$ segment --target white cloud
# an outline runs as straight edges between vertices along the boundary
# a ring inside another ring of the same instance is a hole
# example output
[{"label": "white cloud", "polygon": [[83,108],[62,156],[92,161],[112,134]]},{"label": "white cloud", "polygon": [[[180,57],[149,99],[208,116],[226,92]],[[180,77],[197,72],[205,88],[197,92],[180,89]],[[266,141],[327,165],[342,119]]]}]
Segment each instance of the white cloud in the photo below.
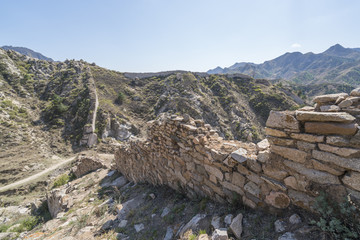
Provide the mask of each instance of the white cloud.
[{"label": "white cloud", "polygon": [[298,43],[295,43],[290,46],[293,48],[299,48],[302,46]]}]

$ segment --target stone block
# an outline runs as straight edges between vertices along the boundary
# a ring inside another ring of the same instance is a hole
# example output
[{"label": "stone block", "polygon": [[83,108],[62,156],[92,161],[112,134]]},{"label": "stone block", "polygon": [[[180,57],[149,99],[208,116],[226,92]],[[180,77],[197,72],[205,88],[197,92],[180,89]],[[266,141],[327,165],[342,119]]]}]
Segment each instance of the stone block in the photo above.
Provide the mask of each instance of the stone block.
[{"label": "stone block", "polygon": [[258,198],[260,198],[260,195],[261,191],[258,185],[257,185],[253,182],[249,181],[251,182],[249,182],[244,186],[244,190],[254,196]]},{"label": "stone block", "polygon": [[349,123],[354,122],[355,118],[349,114],[344,112],[333,112],[335,113],[329,112],[314,112],[300,111],[296,111],[296,117],[299,121],[312,122],[332,122]]},{"label": "stone block", "polygon": [[355,190],[360,191],[360,173],[358,172],[351,171],[345,175],[342,179],[342,182],[347,186],[354,189]]},{"label": "stone block", "polygon": [[293,112],[285,111],[272,111],[274,110],[270,111],[269,118],[267,119],[266,126],[272,128],[276,128],[287,129],[294,132],[299,132],[300,128],[299,123],[295,117]]},{"label": "stone block", "polygon": [[214,175],[215,176],[221,181],[223,180],[223,173],[218,168],[210,166],[211,165],[207,165],[205,164],[204,166],[206,171],[210,174]]},{"label": "stone block", "polygon": [[275,129],[270,128],[266,127],[265,126],[265,131],[266,135],[268,135],[276,137],[286,137],[284,138],[288,137],[288,134],[286,132]]},{"label": "stone block", "polygon": [[246,179],[244,176],[236,172],[233,172],[231,180],[231,183],[240,187],[243,187],[245,183]]},{"label": "stone block", "polygon": [[270,165],[272,164],[262,165],[262,169],[265,175],[266,175],[277,180],[282,180],[289,174],[286,171],[276,168],[272,166]]},{"label": "stone block", "polygon": [[339,98],[337,97],[346,97],[349,95],[346,93],[337,93],[335,94],[331,94],[316,96],[313,100],[313,102],[317,103],[321,103],[334,102]]},{"label": "stone block", "polygon": [[323,112],[337,112],[341,110],[341,108],[339,106],[335,105],[322,105],[324,106],[320,106],[320,111]]},{"label": "stone block", "polygon": [[324,123],[310,122],[306,122],[305,125],[305,132],[307,133],[311,133],[327,135],[335,135],[333,134],[340,135],[354,135],[357,131],[357,124],[353,123],[328,123],[322,122]]},{"label": "stone block", "polygon": [[269,136],[268,139],[271,144],[274,145],[286,146],[291,147],[295,146],[296,141],[292,139],[281,138],[273,137]]},{"label": "stone block", "polygon": [[324,172],[312,169],[309,169],[305,167],[301,164],[286,160],[285,159],[284,163],[286,166],[290,168],[304,176],[308,179],[314,182],[316,182],[322,184],[340,184],[340,183],[339,179],[335,176],[331,174]]},{"label": "stone block", "polygon": [[333,175],[338,176],[342,175],[345,171],[343,168],[337,167],[331,167],[327,164],[325,164],[317,160],[313,159],[312,158],[311,162],[313,166],[314,169],[327,172]]},{"label": "stone block", "polygon": [[241,195],[244,195],[244,191],[239,187],[229,182],[223,181],[225,182],[221,182],[221,185],[225,188],[229,190],[237,193]]},{"label": "stone block", "polygon": [[323,142],[324,140],[324,136],[320,136],[309,134],[295,133],[291,133],[290,137],[294,139],[309,142],[314,143]]},{"label": "stone block", "polygon": [[243,148],[239,148],[239,149],[231,153],[231,157],[238,162],[241,163],[245,162],[247,159],[247,150]]},{"label": "stone block", "polygon": [[360,149],[348,148],[342,148],[329,145],[325,144],[318,144],[318,146],[320,150],[333,153],[343,157],[360,157]]},{"label": "stone block", "polygon": [[308,152],[316,148],[316,144],[302,141],[297,141],[297,143],[296,144],[298,149],[303,151]]},{"label": "stone block", "polygon": [[290,199],[285,193],[272,191],[271,193],[266,196],[265,201],[268,204],[276,208],[283,209],[287,208],[290,204]]},{"label": "stone block", "polygon": [[308,195],[302,192],[297,191],[289,189],[291,190],[288,191],[288,195],[294,205],[310,210],[314,210],[314,205],[316,201],[315,198]]},{"label": "stone block", "polygon": [[261,151],[265,150],[270,147],[270,145],[268,139],[263,139],[263,140],[257,143],[257,148],[260,152]]},{"label": "stone block", "polygon": [[270,158],[270,151],[268,148],[267,150],[261,151],[259,151],[257,158],[258,161],[262,163],[263,163],[267,162]]},{"label": "stone block", "polygon": [[353,103],[353,101],[349,99],[346,99],[344,100],[337,105],[341,108],[345,108],[351,106]]},{"label": "stone block", "polygon": [[352,170],[360,172],[360,163],[359,158],[347,158],[341,157],[331,153],[315,150],[313,150],[312,154],[313,158],[326,162],[334,164],[343,168]]},{"label": "stone block", "polygon": [[306,160],[309,154],[303,151],[291,148],[277,146],[273,145],[272,147],[271,145],[271,151],[285,158],[301,163],[305,163]]}]

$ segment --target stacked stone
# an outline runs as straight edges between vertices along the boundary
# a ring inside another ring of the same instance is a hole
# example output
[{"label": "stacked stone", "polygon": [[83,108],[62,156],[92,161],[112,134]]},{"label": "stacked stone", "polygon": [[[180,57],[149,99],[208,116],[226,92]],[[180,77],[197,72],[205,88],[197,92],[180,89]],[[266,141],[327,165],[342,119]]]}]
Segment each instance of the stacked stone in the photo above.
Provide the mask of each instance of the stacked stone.
[{"label": "stacked stone", "polygon": [[149,123],[147,140],[131,141],[127,146],[122,145],[115,155],[115,163],[117,170],[124,174],[127,178],[136,182],[148,182],[154,184],[165,184],[175,189],[184,191],[189,197],[206,196],[221,202],[227,201],[231,202],[237,199],[250,207],[265,206],[269,205],[279,208],[285,208],[290,204],[290,200],[286,195],[278,191],[286,187],[268,176],[279,172],[273,167],[264,167],[270,156],[269,145],[267,139],[257,144],[223,140],[209,125],[200,120],[194,120],[188,117],[166,116],[158,120]]},{"label": "stacked stone", "polygon": [[[331,195],[337,200],[342,201],[348,193],[357,199],[360,199],[360,132],[355,117],[345,112],[317,112],[311,111],[281,112],[271,111],[271,112],[266,124],[266,131],[271,147],[272,156],[268,165],[272,167],[276,166],[276,172],[271,176],[285,186],[283,192],[289,196],[293,203],[302,207],[306,207],[311,208],[314,198],[320,191],[324,191]],[[317,100],[326,98],[323,96],[314,99]],[[348,98],[344,97],[343,101],[347,99],[352,101],[352,97]]]},{"label": "stacked stone", "polygon": [[358,88],[351,91],[350,96],[346,93],[331,94],[318,96],[313,99],[313,102],[315,102],[315,108],[307,107],[303,110],[313,110],[323,112],[340,112],[340,111],[349,113],[351,115],[359,117],[360,115],[360,88]]}]

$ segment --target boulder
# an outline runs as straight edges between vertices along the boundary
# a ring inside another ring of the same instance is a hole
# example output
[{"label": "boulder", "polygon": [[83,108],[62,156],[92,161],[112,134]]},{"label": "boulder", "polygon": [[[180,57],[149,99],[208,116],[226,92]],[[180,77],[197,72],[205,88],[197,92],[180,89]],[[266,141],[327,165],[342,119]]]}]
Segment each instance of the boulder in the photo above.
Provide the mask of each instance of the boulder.
[{"label": "boulder", "polygon": [[300,128],[299,123],[295,117],[293,112],[283,111],[274,111],[272,110],[267,120],[266,125],[268,127],[272,128],[276,128],[287,129],[294,132],[299,132]]},{"label": "boulder", "polygon": [[314,112],[300,111],[296,111],[296,116],[297,120],[301,121],[326,122],[334,122],[349,123],[354,121],[355,117],[347,113],[343,112]]},{"label": "boulder", "polygon": [[243,230],[242,223],[243,216],[241,213],[237,215],[232,221],[230,225],[230,228],[232,232],[233,232],[237,239],[241,239],[241,235]]},{"label": "boulder", "polygon": [[229,238],[228,239],[227,229],[225,228],[221,228],[219,229],[215,229],[212,234],[211,240],[228,240]]},{"label": "boulder", "polygon": [[173,237],[173,229],[171,227],[167,227],[167,230],[165,236],[163,240],[171,240]]},{"label": "boulder", "polygon": [[284,232],[286,229],[286,223],[282,220],[278,219],[280,220],[276,220],[274,223],[275,231],[279,233],[282,232]]},{"label": "boulder", "polygon": [[316,96],[313,100],[313,102],[317,103],[321,103],[334,102],[340,97],[346,97],[349,95],[346,93],[339,93],[335,94],[331,94]]},{"label": "boulder", "polygon": [[301,218],[298,214],[294,214],[290,216],[289,221],[290,223],[294,225],[297,224],[301,223],[302,221],[301,222]]},{"label": "boulder", "polygon": [[194,232],[196,232],[200,230],[200,229],[204,230],[208,230],[210,226],[210,219],[207,219],[207,216],[204,214],[197,214],[180,230],[179,235],[181,238],[184,234],[184,233],[191,229]]},{"label": "boulder", "polygon": [[352,90],[350,94],[352,96],[360,96],[360,88],[355,88],[357,89]]},{"label": "boulder", "polygon": [[57,214],[61,212],[66,211],[73,205],[72,199],[67,195],[66,196],[66,191],[65,187],[60,189],[55,189],[51,191],[47,194],[47,198],[48,208],[52,218],[56,218]]},{"label": "boulder", "polygon": [[78,178],[92,171],[96,170],[100,168],[104,168],[106,167],[103,161],[101,160],[96,156],[79,156],[76,162],[76,164],[72,169],[72,171],[77,178]]}]

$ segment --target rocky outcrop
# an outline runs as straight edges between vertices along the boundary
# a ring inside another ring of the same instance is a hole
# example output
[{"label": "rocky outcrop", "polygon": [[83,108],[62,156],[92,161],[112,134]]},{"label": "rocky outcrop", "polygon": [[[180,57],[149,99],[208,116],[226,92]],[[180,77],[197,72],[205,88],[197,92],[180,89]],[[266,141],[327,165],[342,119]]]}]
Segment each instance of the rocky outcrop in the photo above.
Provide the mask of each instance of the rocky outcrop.
[{"label": "rocky outcrop", "polygon": [[64,211],[68,210],[72,205],[73,203],[71,197],[67,194],[67,190],[66,188],[62,188],[60,189],[55,189],[51,191],[47,194],[47,198],[48,208],[52,218],[56,218],[57,214]]}]

